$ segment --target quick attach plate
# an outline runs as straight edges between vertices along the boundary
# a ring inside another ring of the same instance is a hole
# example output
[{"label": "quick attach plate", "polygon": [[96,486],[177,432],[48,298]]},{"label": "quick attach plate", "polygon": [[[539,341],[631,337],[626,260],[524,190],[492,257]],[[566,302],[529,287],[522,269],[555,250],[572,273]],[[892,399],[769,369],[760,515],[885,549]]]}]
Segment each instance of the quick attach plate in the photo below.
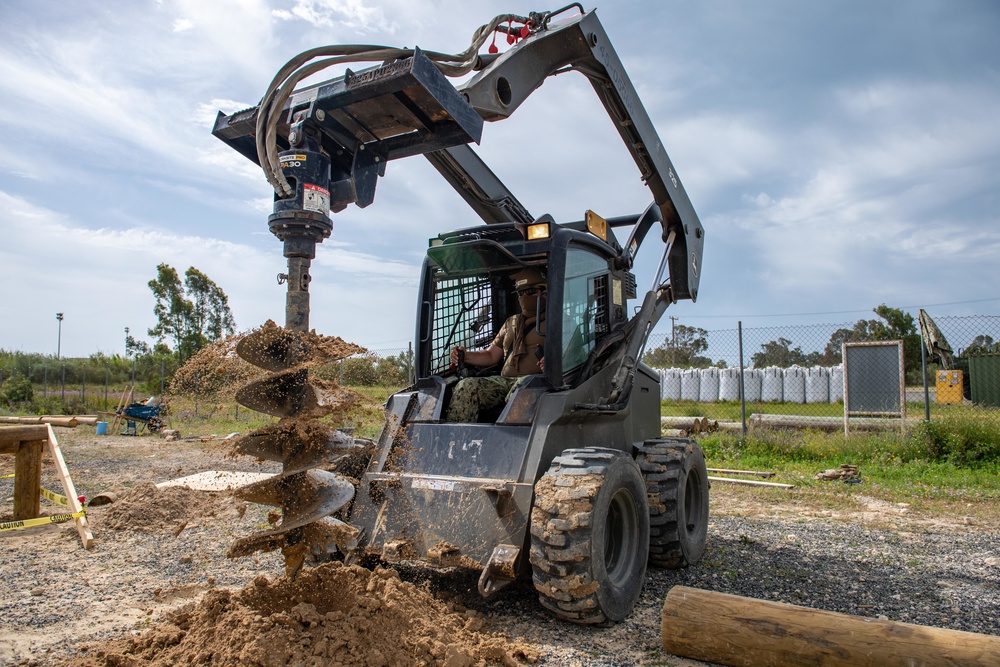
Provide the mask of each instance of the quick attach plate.
[{"label": "quick attach plate", "polygon": [[[344,149],[352,153],[361,145],[388,160],[426,153],[471,142],[480,142],[484,121],[428,57],[417,48],[413,57],[357,72],[348,71],[345,75],[295,92],[286,104],[279,122],[277,142],[280,150],[288,148],[289,117],[291,113],[304,110],[322,134],[322,149],[332,156]],[[251,160],[258,163],[254,136],[258,107],[227,115],[219,112],[213,134]]]}]

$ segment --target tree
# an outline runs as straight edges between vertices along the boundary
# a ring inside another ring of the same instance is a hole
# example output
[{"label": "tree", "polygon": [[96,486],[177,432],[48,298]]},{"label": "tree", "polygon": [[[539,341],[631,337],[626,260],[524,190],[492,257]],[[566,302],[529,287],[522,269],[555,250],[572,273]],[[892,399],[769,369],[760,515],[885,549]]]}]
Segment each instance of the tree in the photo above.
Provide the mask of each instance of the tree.
[{"label": "tree", "polygon": [[1000,353],[1000,341],[995,341],[990,335],[978,335],[973,340],[968,347],[961,351],[959,356],[965,357],[983,354]]},{"label": "tree", "polygon": [[920,336],[913,316],[898,309],[882,304],[872,311],[882,319],[859,320],[851,329],[839,329],[833,333],[820,359],[824,365],[835,365],[842,362],[841,346],[845,342],[861,342],[891,340],[902,340],[904,348],[904,363],[907,369],[918,372],[921,366],[920,355]]},{"label": "tree", "polygon": [[761,351],[753,355],[751,359],[752,365],[757,368],[761,368],[769,366],[775,366],[785,368],[795,365],[804,366],[810,366],[816,364],[820,357],[819,353],[803,353],[800,347],[791,348],[792,341],[779,336],[778,339],[761,345]]},{"label": "tree", "polygon": [[228,305],[228,298],[220,287],[196,268],[191,267],[186,271],[183,285],[176,270],[166,264],[159,264],[157,268],[157,277],[148,283],[156,301],[154,312],[158,321],[156,326],[148,330],[148,334],[161,342],[168,337],[174,340],[174,351],[183,359],[189,358],[208,343],[215,341],[235,332],[235,322]]},{"label": "tree", "polygon": [[661,346],[649,350],[643,357],[644,362],[653,367],[665,368],[669,367],[678,368],[687,368],[691,367],[702,368],[712,366],[711,358],[699,355],[708,349],[707,330],[697,327],[692,327],[678,324],[674,327],[672,339],[666,339]]},{"label": "tree", "polygon": [[130,333],[126,338],[126,343],[125,347],[126,357],[137,357],[142,355],[146,355],[150,353],[150,347],[146,342],[137,340]]}]

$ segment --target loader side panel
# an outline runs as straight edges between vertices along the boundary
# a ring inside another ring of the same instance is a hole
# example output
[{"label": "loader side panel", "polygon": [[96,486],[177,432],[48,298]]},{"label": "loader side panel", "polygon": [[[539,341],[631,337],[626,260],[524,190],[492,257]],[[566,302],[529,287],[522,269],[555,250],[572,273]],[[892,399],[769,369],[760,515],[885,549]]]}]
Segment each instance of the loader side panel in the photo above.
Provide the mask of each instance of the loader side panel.
[{"label": "loader side panel", "polygon": [[518,480],[528,445],[530,426],[502,426],[482,424],[410,424],[405,429],[406,464],[404,468],[407,473],[512,480]]}]

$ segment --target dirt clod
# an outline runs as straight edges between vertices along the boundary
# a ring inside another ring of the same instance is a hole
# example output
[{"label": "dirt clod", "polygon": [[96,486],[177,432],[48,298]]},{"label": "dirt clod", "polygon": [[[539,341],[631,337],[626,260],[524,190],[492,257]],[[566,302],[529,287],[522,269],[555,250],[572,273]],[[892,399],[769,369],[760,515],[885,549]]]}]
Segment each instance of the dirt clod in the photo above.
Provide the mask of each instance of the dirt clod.
[{"label": "dirt clod", "polygon": [[171,532],[177,535],[190,523],[197,519],[207,517],[223,518],[237,515],[243,507],[243,503],[227,496],[208,494],[185,487],[169,487],[159,488],[149,482],[139,484],[132,488],[117,491],[118,501],[107,506],[102,514],[94,515],[95,524],[101,529],[118,531],[127,530],[149,533],[160,533]]},{"label": "dirt clod", "polygon": [[539,656],[535,650],[480,630],[481,620],[469,617],[462,609],[434,598],[429,591],[401,580],[395,570],[379,569],[374,571],[333,563],[302,572],[296,580],[259,578],[238,592],[211,589],[199,603],[184,606],[140,636],[91,646],[85,655],[65,664],[75,667],[192,664],[271,666],[276,665],[342,665],[373,667],[408,667],[414,665],[442,667],[484,667],[488,665],[516,665],[535,662]]}]

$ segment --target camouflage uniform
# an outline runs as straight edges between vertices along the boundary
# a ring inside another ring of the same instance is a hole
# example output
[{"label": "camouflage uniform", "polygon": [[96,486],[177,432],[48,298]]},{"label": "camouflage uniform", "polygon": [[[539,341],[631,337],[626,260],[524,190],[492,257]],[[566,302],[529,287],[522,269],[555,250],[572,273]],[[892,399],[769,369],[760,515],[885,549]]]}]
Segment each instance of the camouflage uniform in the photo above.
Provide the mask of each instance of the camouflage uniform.
[{"label": "camouflage uniform", "polygon": [[447,421],[472,423],[477,422],[480,410],[489,409],[505,403],[509,398],[521,378],[498,376],[485,376],[465,378],[457,384],[454,390],[447,414]]},{"label": "camouflage uniform", "polygon": [[501,375],[464,378],[455,386],[446,417],[446,421],[473,423],[477,421],[480,412],[505,404],[528,374],[539,372],[537,365],[537,358],[532,351],[544,341],[534,328],[534,317],[527,318],[522,315],[510,316],[492,343],[504,350],[505,358]]},{"label": "camouflage uniform", "polygon": [[[500,375],[465,378],[456,385],[446,415],[446,421],[472,423],[478,420],[480,412],[505,404],[525,377],[539,372],[538,359],[534,352],[543,346],[544,340],[535,327],[537,311],[544,312],[544,308],[537,309],[540,292],[544,292],[545,278],[539,269],[530,267],[512,275],[522,313],[507,318],[491,345],[503,349],[504,361]],[[525,289],[534,287],[541,289]]]}]

